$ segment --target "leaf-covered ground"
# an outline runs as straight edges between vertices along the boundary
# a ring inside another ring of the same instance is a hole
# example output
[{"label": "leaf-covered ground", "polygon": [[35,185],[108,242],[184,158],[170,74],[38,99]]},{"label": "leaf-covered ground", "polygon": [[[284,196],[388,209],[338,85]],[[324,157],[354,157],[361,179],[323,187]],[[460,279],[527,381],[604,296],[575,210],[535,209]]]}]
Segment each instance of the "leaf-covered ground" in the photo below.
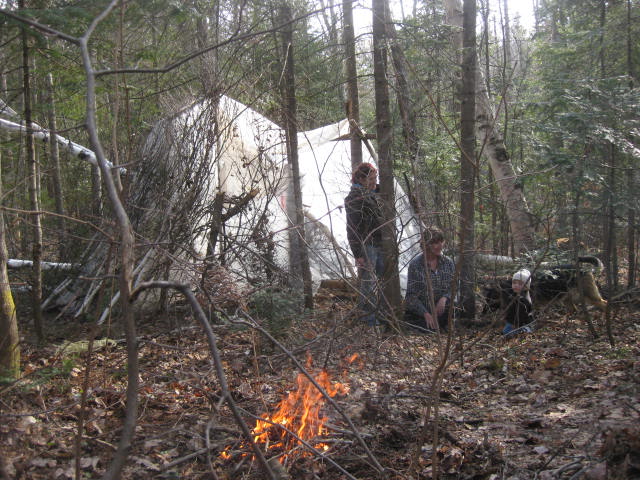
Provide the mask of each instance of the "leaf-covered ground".
[{"label": "leaf-covered ground", "polygon": [[[432,479],[435,461],[441,478],[480,479],[575,479],[640,478],[640,307],[629,302],[614,311],[614,347],[608,343],[601,314],[592,314],[600,336],[593,340],[584,322],[553,307],[545,309],[538,331],[505,341],[487,317],[484,327],[460,328],[453,339],[436,404],[432,389],[434,375],[447,341],[436,336],[384,334],[347,320],[349,305],[324,298],[314,317],[298,318],[280,340],[303,362],[310,353],[314,372],[325,366],[334,380],[347,384],[350,393],[335,397],[336,403],[351,420],[384,472],[380,474],[341,414],[326,406],[328,456],[349,473],[343,473],[327,460],[302,455],[300,448],[284,463],[283,478],[310,479]],[[9,479],[74,479],[77,467],[85,478],[99,478],[107,467],[117,445],[125,408],[126,352],[115,328],[106,334],[117,341],[99,341],[90,359],[82,343],[44,348],[23,344],[23,380],[0,390],[0,450]],[[148,318],[140,322],[140,405],[135,440],[122,478],[222,479],[263,477],[226,405],[221,405],[219,384],[204,335],[188,313],[167,318]],[[297,374],[292,361],[255,332],[228,324],[214,327],[230,387],[250,426],[256,415],[272,411],[293,385]],[[89,326],[57,322],[58,337],[80,341]],[[83,413],[79,402],[86,383],[89,392]],[[79,419],[83,419],[83,437],[76,446]],[[428,410],[428,426],[421,427]],[[267,456],[284,453],[273,449]],[[219,455],[224,449],[230,458]]]}]

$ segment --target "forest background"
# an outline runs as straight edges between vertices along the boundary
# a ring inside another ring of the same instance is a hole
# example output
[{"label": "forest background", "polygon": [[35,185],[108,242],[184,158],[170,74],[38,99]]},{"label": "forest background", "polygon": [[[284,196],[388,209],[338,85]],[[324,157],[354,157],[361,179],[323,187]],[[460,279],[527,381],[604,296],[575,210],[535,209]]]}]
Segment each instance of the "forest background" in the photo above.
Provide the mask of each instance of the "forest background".
[{"label": "forest background", "polygon": [[[157,122],[204,98],[215,101],[223,94],[239,100],[286,129],[289,156],[295,132],[316,128],[349,116],[366,132],[375,132],[383,195],[391,195],[390,179],[397,177],[410,193],[423,224],[441,226],[459,256],[464,289],[474,304],[476,286],[474,253],[512,256],[553,247],[559,238],[568,238],[570,258],[584,252],[602,258],[607,297],[635,292],[637,277],[638,140],[640,116],[637,79],[640,28],[637,1],[601,1],[542,0],[532,2],[533,21],[527,29],[510,17],[509,2],[429,1],[391,9],[383,0],[356,10],[371,16],[372,33],[357,29],[351,39],[343,15],[352,3],[186,2],[37,2],[2,2],[0,40],[0,145],[2,209],[0,244],[3,340],[0,359],[9,379],[21,377],[20,344],[34,340],[45,345],[49,327],[41,304],[69,273],[44,271],[42,261],[73,264],[101,263],[99,286],[84,286],[84,320],[100,318],[114,291],[120,291],[120,316],[129,354],[127,410],[119,452],[124,452],[135,425],[137,371],[134,366],[137,313],[130,307],[141,290],[162,288],[158,303],[165,308],[176,301],[167,288],[178,290],[199,316],[201,303],[211,318],[225,301],[236,307],[247,294],[251,305],[275,296],[293,310],[314,307],[301,246],[295,254],[300,270],[273,277],[244,278],[253,288],[241,290],[233,273],[220,270],[220,248],[242,251],[242,242],[211,236],[209,256],[194,268],[200,276],[196,293],[168,278],[168,263],[157,262],[146,283],[135,283],[139,261],[153,244],[173,258],[194,239],[193,220],[216,207],[196,202],[173,214],[188,217],[159,240],[156,219],[170,217],[159,200],[177,189],[186,198],[203,188],[188,158],[174,177],[153,177],[154,166],[142,156],[145,141]],[[243,208],[253,199],[220,199],[215,232],[222,228],[224,213]],[[8,259],[30,259],[34,266],[27,272],[8,274]],[[393,272],[387,272],[387,297],[394,306],[400,302]],[[304,218],[299,204],[295,206],[291,229],[298,237]],[[118,475],[125,459],[113,463],[107,475]],[[145,177],[167,187],[166,191],[144,184]],[[29,294],[11,293],[19,284],[29,287]],[[514,204],[505,193],[505,185],[519,197]],[[55,132],[66,141],[37,132]],[[387,251],[391,266],[397,252]],[[497,179],[501,167],[509,173]]]}]

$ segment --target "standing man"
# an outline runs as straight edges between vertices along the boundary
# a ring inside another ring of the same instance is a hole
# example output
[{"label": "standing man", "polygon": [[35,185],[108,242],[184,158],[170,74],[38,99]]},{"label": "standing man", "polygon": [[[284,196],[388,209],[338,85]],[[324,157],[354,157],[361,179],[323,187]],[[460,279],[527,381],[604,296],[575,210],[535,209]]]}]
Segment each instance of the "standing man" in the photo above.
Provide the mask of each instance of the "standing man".
[{"label": "standing man", "polygon": [[[443,232],[435,226],[426,230],[423,234],[425,251],[413,259],[409,264],[405,305],[405,322],[420,330],[433,332],[439,329],[446,330],[451,303],[451,285],[455,272],[455,265],[452,259],[443,255],[444,239]],[[429,280],[426,274],[428,268]]]},{"label": "standing man", "polygon": [[382,210],[379,197],[376,192],[377,182],[377,169],[370,163],[362,163],[353,171],[351,181],[351,189],[345,200],[347,223],[347,238],[358,268],[359,282],[359,294],[358,307],[364,319],[371,326],[379,324],[376,319],[379,303],[380,290],[379,279],[383,276],[384,266],[382,252],[382,234],[381,229],[383,222]]}]

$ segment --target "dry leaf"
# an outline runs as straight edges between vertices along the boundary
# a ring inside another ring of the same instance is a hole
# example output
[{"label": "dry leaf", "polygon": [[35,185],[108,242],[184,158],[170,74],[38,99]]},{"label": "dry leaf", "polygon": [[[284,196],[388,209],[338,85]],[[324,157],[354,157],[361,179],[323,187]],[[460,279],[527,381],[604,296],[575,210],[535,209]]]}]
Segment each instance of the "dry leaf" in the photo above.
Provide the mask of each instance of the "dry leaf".
[{"label": "dry leaf", "polygon": [[73,479],[75,476],[75,469],[72,467],[70,467],[66,469],[60,468],[56,469],[53,479],[54,477],[56,480],[60,480],[63,476],[68,479]]},{"label": "dry leaf", "polygon": [[150,460],[146,458],[142,457],[138,457],[132,456],[131,458],[137,463],[151,470],[155,471],[159,471],[160,467]]},{"label": "dry leaf", "polygon": [[80,460],[80,465],[82,469],[95,469],[100,461],[99,457],[82,457]]},{"label": "dry leaf", "polygon": [[544,367],[545,369],[550,370],[556,369],[560,367],[562,363],[561,359],[559,358],[550,358],[545,362]]},{"label": "dry leaf", "polygon": [[548,383],[549,380],[552,375],[552,373],[548,370],[539,369],[535,371],[534,371],[531,376],[532,380],[533,380],[540,384],[544,384]]},{"label": "dry leaf", "polygon": [[48,459],[37,457],[36,458],[32,458],[29,462],[30,467],[31,466],[43,468],[43,467],[52,468],[56,466],[57,465],[57,461],[53,459]]},{"label": "dry leaf", "polygon": [[585,476],[586,480],[607,480],[607,470],[606,461],[601,463],[597,464],[590,469],[585,472]]},{"label": "dry leaf", "polygon": [[16,429],[20,432],[26,432],[31,430],[32,425],[33,425],[38,422],[37,421],[35,417],[31,416],[26,416],[21,418],[19,422],[16,425]]},{"label": "dry leaf", "polygon": [[153,440],[148,440],[144,442],[144,448],[145,450],[149,450],[159,446],[164,442],[160,439],[151,439]]},{"label": "dry leaf", "polygon": [[238,392],[242,395],[246,397],[250,397],[252,394],[252,389],[250,384],[246,382],[242,382],[237,389]]}]

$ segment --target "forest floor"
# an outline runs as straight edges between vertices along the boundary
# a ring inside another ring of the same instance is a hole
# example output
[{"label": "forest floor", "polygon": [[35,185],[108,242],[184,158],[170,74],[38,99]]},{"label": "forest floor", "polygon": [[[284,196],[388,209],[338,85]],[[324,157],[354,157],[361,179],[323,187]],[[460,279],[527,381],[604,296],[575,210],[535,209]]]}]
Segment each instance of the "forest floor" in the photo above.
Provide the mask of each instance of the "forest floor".
[{"label": "forest floor", "polygon": [[[602,314],[591,312],[599,335],[593,340],[584,321],[562,312],[560,305],[545,308],[537,331],[505,341],[487,316],[482,325],[456,329],[441,380],[434,389],[434,374],[447,344],[444,336],[386,334],[345,319],[351,305],[326,295],[319,303],[313,316],[295,319],[279,338],[315,374],[324,366],[332,381],[344,385],[332,399],[343,414],[316,397],[313,402],[327,420],[320,437],[309,441],[326,444],[323,458],[306,454],[299,445],[288,451],[273,445],[261,445],[267,457],[279,456],[284,468],[276,467],[278,478],[311,479],[429,479],[435,471],[444,479],[575,479],[640,478],[640,305],[632,302],[618,306],[613,313],[614,347],[607,341]],[[103,333],[116,342],[98,341],[90,358],[79,340],[86,337],[89,325],[58,320],[48,328],[57,330],[58,344],[40,348],[26,341],[22,347],[23,379],[0,389],[0,454],[9,479],[74,479],[77,467],[83,478],[99,478],[108,466],[118,442],[125,408],[126,352],[116,327]],[[122,478],[205,479],[266,479],[226,405],[220,403],[220,388],[206,338],[188,313],[176,311],[169,317],[150,317],[139,321],[140,403],[135,438]],[[229,324],[213,325],[231,391],[247,422],[253,427],[256,417],[275,410],[286,394],[296,391],[296,368],[289,358],[254,331]],[[76,445],[79,418],[84,420],[82,441]],[[86,404],[81,408],[83,386],[88,384]],[[62,339],[76,342],[61,349]],[[345,415],[360,434],[356,437]],[[427,428],[421,428],[428,411]]]}]

